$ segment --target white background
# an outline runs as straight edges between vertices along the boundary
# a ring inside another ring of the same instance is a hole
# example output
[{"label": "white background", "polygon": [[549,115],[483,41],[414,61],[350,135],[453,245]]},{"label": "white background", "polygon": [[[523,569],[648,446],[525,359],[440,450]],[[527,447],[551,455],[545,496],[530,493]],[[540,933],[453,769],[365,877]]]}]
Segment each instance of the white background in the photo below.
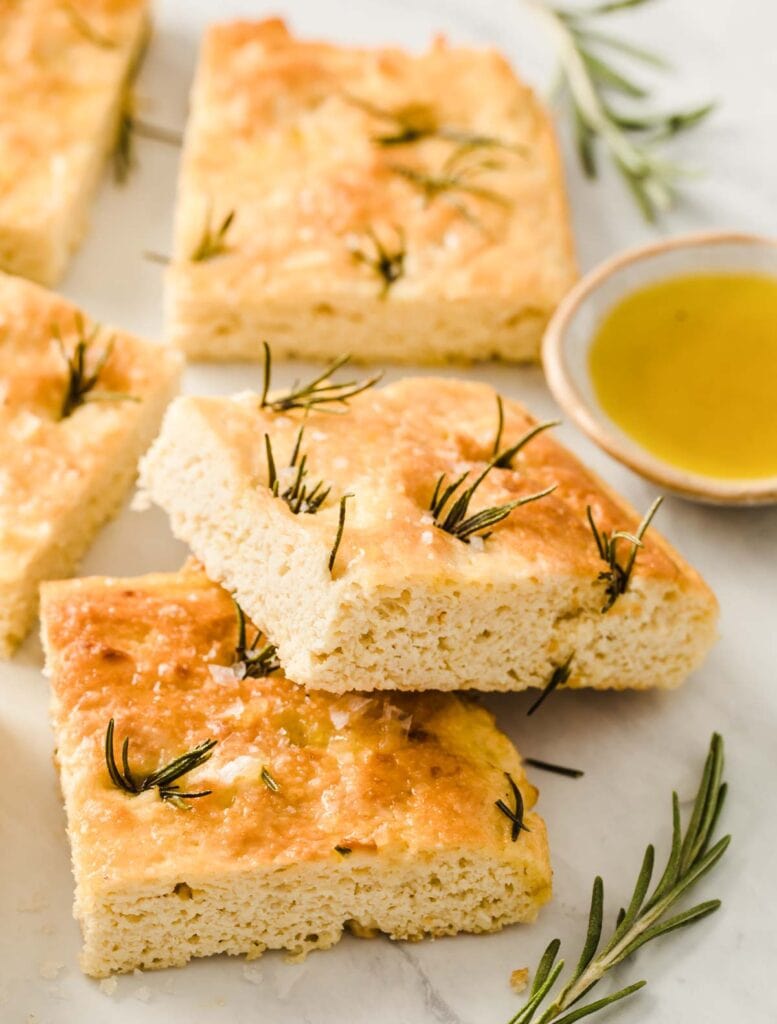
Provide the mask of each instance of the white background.
[{"label": "white background", "polygon": [[[527,696],[506,696],[487,701],[523,753],[585,768],[579,782],[535,773],[550,834],[555,872],[555,900],[533,928],[512,928],[496,936],[460,937],[413,945],[345,938],[339,947],[292,966],[273,953],[252,964],[220,958],[165,972],[120,978],[111,995],[81,976],[77,964],[79,933],[70,915],[72,883],[47,721],[47,688],[36,638],[0,674],[0,1021],[48,1024],[179,1024],[306,1024],[422,1024],[503,1024],[522,1003],[507,986],[512,969],[534,964],[549,938],[559,935],[571,960],[579,950],[592,877],[603,873],[611,916],[628,894],[646,842],[667,848],[670,789],[691,796],[712,728],[726,735],[731,799],[721,824],[735,836],[729,855],[695,895],[725,900],[718,915],[640,952],[616,978],[620,985],[646,976],[649,987],[606,1019],[630,1024],[643,1021],[765,1024],[777,1020],[773,975],[776,944],[777,754],[777,511],[719,511],[670,499],[661,511],[659,528],[699,567],[721,598],[721,640],[704,668],[677,694],[557,694],[532,719],[526,719]],[[671,56],[675,70],[659,87],[660,95],[678,106],[718,97],[721,108],[706,125],[677,144],[675,151],[706,172],[690,183],[682,205],[655,230],[642,223],[618,181],[607,175],[594,187],[581,179],[569,141],[564,144],[579,253],[584,269],[622,247],[665,233],[716,226],[777,233],[777,5],[771,0],[660,0],[621,17],[617,28]],[[553,66],[542,31],[516,0],[353,0],[290,0],[276,7],[246,0],[157,0],[156,32],[140,82],[146,119],[180,129],[199,35],[206,22],[236,14],[284,13],[297,29],[346,42],[388,42],[417,47],[441,29],[457,40],[502,44],[528,79],[545,89]],[[142,259],[142,250],[168,251],[177,153],[158,144],[141,142],[138,171],[123,190],[106,181],[98,201],[89,238],[63,289],[102,320],[158,338],[161,333],[161,268]],[[125,513],[98,538],[83,572],[125,574],[178,567],[184,553],[159,512]],[[545,418],[556,412],[538,369],[478,367],[470,375],[492,382]],[[564,426],[560,435],[639,508],[648,505],[654,489],[592,447],[574,428]],[[187,371],[186,390],[224,392],[259,381],[257,368],[214,367]]]}]

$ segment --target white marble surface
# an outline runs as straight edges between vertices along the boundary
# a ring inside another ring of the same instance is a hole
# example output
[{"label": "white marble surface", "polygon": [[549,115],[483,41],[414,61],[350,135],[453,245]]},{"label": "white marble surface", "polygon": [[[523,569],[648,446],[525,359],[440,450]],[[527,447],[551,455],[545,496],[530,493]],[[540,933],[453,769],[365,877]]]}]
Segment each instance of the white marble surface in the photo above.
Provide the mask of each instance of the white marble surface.
[{"label": "white marble surface", "polygon": [[[47,690],[35,638],[0,673],[0,1015],[3,1024],[128,1024],[142,1019],[147,1024],[328,1024],[368,1021],[372,1024],[503,1024],[521,1003],[507,985],[512,969],[534,964],[548,939],[559,934],[573,957],[584,928],[590,882],[597,871],[604,875],[612,915],[627,894],[646,842],[667,843],[670,789],[690,796],[713,728],[726,735],[731,798],[722,826],[734,833],[734,844],[719,870],[699,887],[699,897],[722,896],[724,909],[696,927],[644,950],[619,972],[618,983],[648,977],[649,987],[606,1019],[622,1022],[769,1022],[777,1020],[777,1005],[771,973],[777,944],[774,924],[776,816],[777,510],[727,512],[668,500],[659,526],[704,573],[721,598],[721,639],[706,667],[677,694],[620,695],[558,694],[532,719],[525,718],[528,698],[506,696],[488,701],[524,753],[583,767],[587,775],[577,782],[536,773],[552,842],[556,896],[535,927],[410,945],[345,938],[339,947],[292,966],[273,953],[252,964],[222,958],[193,964],[184,969],[118,979],[112,994],[81,976],[77,965],[78,931],[70,916],[72,884],[46,716]],[[658,234],[708,226],[776,231],[777,6],[770,0],[661,0],[623,19],[623,28],[672,55],[677,68],[664,94],[692,102],[719,96],[722,106],[710,123],[676,147],[707,172],[691,185],[688,200],[657,229],[645,226],[613,179],[592,187],[582,180],[565,139],[576,232],[584,267],[622,247]],[[177,154],[153,143],[141,143],[139,171],[125,190],[104,184],[90,237],[64,288],[104,320],[158,336],[161,293],[158,267],[141,259],[143,249],[167,250]],[[458,39],[501,43],[538,86],[549,80],[549,56],[541,33],[515,0],[340,0],[287,0],[282,10],[299,29],[355,41],[418,44],[440,29]],[[198,33],[206,21],[237,12],[256,15],[278,9],[258,0],[158,0],[158,27],[141,80],[151,120],[181,126]],[[86,560],[84,571],[116,574],[177,567],[183,554],[159,512],[126,513],[105,531]],[[538,370],[480,368],[474,372],[548,416],[555,411]],[[569,426],[560,435],[639,506],[647,506],[653,488],[597,451]],[[219,392],[247,384],[253,369],[215,367],[188,371],[186,389]]]}]

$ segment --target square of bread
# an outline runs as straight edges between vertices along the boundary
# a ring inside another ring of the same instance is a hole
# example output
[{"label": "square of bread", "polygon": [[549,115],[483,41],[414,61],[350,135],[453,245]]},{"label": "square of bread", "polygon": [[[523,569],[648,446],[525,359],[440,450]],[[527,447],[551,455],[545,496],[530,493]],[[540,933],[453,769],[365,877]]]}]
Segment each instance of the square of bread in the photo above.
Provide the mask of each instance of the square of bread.
[{"label": "square of bread", "polygon": [[99,180],[106,158],[115,145],[127,84],[147,36],[149,0],[0,0],[0,269],[50,285],[57,283],[86,229],[89,202]]},{"label": "square of bread", "polygon": [[72,303],[27,281],[0,273],[0,657],[7,657],[27,633],[36,615],[39,582],[71,574],[101,525],[117,511],[135,478],[138,460],[156,434],[165,407],[177,389],[181,357],[168,349],[111,329],[98,330],[87,349],[87,373],[94,372],[107,346],[113,345],[88,400],[63,419],[62,408],[70,373],[56,334],[71,357],[81,328],[87,335],[97,330]]},{"label": "square of bread", "polygon": [[[715,637],[718,604],[698,574],[651,527],[638,554],[628,589],[606,613],[605,571],[586,514],[588,504],[600,531],[636,530],[636,513],[545,431],[520,450],[511,468],[492,468],[470,502],[472,514],[554,487],[552,494],[516,509],[487,536],[464,541],[437,526],[429,507],[441,473],[449,483],[468,473],[446,510],[492,459],[498,421],[497,396],[490,386],[451,379],[406,379],[353,398],[342,415],[297,410],[273,412],[252,392],[229,398],[181,397],[170,406],[158,438],[141,465],[141,484],[168,513],[174,534],[188,543],[212,579],[222,582],[277,645],[286,672],[301,684],[334,690],[396,688],[515,690],[546,685],[556,668],[572,658],[568,686],[606,688],[673,687],[700,663]],[[317,513],[297,513],[270,489],[264,435],[269,436],[278,474],[285,482],[301,425],[308,483],[320,480],[332,490]],[[501,446],[512,446],[535,422],[517,402],[505,400]],[[341,497],[346,495],[346,520],[332,572],[328,566],[336,535]],[[625,561],[630,545],[620,541],[621,561]]]},{"label": "square of bread", "polygon": [[[450,46],[441,38],[419,56],[399,49],[359,49],[295,39],[280,20],[214,25],[206,33],[194,86],[179,185],[173,260],[167,279],[168,337],[194,359],[260,359],[262,338],[280,355],[327,359],[349,351],[355,360],[428,363],[498,358],[523,361],[537,358],[544,325],[576,274],[560,161],[550,116],[497,51]],[[231,213],[234,217],[211,258],[196,258],[206,231],[215,235]],[[379,246],[396,259],[384,274],[374,266]],[[410,125],[412,141],[395,145],[397,122]]]},{"label": "square of bread", "polygon": [[[42,625],[52,689],[56,755],[65,802],[76,885],[75,914],[83,930],[82,966],[89,975],[179,965],[193,957],[221,953],[259,955],[266,949],[285,949],[296,955],[336,944],[346,927],[361,935],[382,931],[397,939],[496,930],[509,923],[532,921],[551,894],[551,875],[544,822],[531,809],[537,792],[526,780],[518,754],[487,711],[470,701],[446,694],[344,695],[308,692],[279,673],[249,679],[234,666],[237,625],[232,600],[197,568],[124,580],[89,578],[43,585]],[[109,776],[105,753],[107,725],[115,718],[114,749],[129,737],[128,763],[137,779],[206,740],[217,740],[211,759],[181,780],[183,791],[212,791],[175,806],[153,788],[137,795],[116,787]],[[526,813],[520,833],[495,802],[516,806],[510,778],[519,789]]]}]

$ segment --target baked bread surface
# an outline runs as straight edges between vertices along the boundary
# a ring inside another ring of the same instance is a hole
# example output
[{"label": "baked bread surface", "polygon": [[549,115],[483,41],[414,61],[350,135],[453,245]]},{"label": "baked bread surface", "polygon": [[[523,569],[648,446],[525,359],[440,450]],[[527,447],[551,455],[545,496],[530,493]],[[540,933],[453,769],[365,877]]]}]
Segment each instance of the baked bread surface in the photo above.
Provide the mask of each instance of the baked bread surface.
[{"label": "baked bread surface", "polygon": [[[525,779],[518,754],[484,709],[450,694],[337,695],[307,692],[278,673],[263,679],[242,678],[232,668],[237,631],[231,598],[194,568],[179,573],[120,580],[96,578],[44,584],[42,602],[43,633],[53,693],[53,717],[76,881],[75,912],[84,933],[83,968],[90,974],[181,964],[193,956],[224,952],[257,956],[266,948],[284,948],[296,954],[337,942],[347,922],[358,934],[377,928],[398,939],[493,929],[511,922],[532,920],[550,894],[551,879],[544,823],[531,809],[537,792]],[[181,781],[185,790],[213,790],[183,810],[161,800],[156,790],[132,796],[111,785],[103,751],[109,718],[115,718],[117,758],[123,737],[130,736],[129,761],[136,774],[146,773],[210,737],[218,741],[211,760]],[[510,820],[494,806],[497,798],[512,804],[506,771],[523,792],[526,828],[513,843]],[[262,768],[270,771],[278,792],[261,782]]]},{"label": "baked bread surface", "polygon": [[[497,51],[451,46],[441,38],[419,56],[397,49],[356,49],[294,38],[279,20],[213,25],[206,34],[194,87],[179,188],[173,263],[168,276],[169,336],[195,358],[261,358],[261,340],[267,337],[276,353],[329,358],[348,350],[356,360],[436,363],[496,357],[522,360],[536,358],[545,321],[576,275],[558,152],[549,115]],[[462,153],[459,142],[430,135],[399,146],[375,141],[397,129],[384,114],[399,111],[450,132],[494,140],[501,145],[479,145]],[[388,251],[405,250],[403,270],[391,287],[355,251],[375,256],[372,233]],[[215,231],[229,213],[235,213],[219,256],[193,261],[206,227]],[[403,172],[460,183],[432,196]]]},{"label": "baked bread surface", "polygon": [[[70,574],[103,522],[116,512],[134,479],[139,458],[157,431],[164,407],[176,391],[181,359],[177,353],[105,327],[88,348],[87,367],[91,371],[112,337],[114,345],[94,390],[108,399],[88,402],[61,419],[61,410],[68,379],[67,364],[53,333],[58,329],[68,354],[73,352],[77,334],[77,317],[83,315],[72,303],[22,279],[0,274],[0,656],[8,656],[30,627],[37,607],[37,591],[40,580]],[[83,327],[88,334],[93,326],[86,318]],[[132,395],[132,401],[117,398],[122,394]]]},{"label": "baked bread surface", "polygon": [[0,0],[0,268],[51,286],[59,280],[86,227],[89,200],[97,184],[106,157],[115,144],[126,84],[147,35],[149,2],[143,0]]},{"label": "baked bread surface", "polygon": [[[525,445],[509,469],[493,469],[475,494],[470,511],[475,512],[556,486],[549,496],[514,510],[488,537],[466,543],[436,526],[428,506],[441,473],[449,483],[467,471],[470,483],[492,457],[497,427],[496,393],[490,386],[451,379],[407,379],[355,397],[344,414],[269,411],[252,392],[231,399],[183,397],[173,404],[140,472],[143,486],[168,513],[174,533],[189,544],[212,578],[224,583],[277,644],[287,672],[305,685],[329,688],[472,688],[506,690],[545,685],[554,668],[574,655],[569,685],[612,688],[676,686],[703,658],[716,635],[717,601],[696,572],[651,527],[638,554],[628,590],[605,615],[604,569],[585,512],[589,503],[600,531],[636,530],[639,516],[546,431]],[[332,492],[318,513],[297,515],[270,491],[263,434],[270,436],[277,468],[287,467],[300,426],[310,483],[323,479]],[[535,421],[518,403],[504,400],[503,448],[515,443]],[[339,498],[349,493],[344,534],[331,575],[326,565],[336,534]]]}]

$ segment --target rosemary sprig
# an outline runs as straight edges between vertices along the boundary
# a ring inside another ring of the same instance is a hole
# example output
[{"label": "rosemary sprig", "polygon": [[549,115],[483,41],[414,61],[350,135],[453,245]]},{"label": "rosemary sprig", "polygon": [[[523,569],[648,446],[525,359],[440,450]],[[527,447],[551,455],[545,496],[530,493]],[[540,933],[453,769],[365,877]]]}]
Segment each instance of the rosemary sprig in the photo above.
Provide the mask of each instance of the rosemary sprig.
[{"label": "rosemary sprig", "polygon": [[556,485],[534,494],[525,496],[499,506],[490,507],[469,515],[470,504],[477,490],[488,475],[497,465],[500,455],[490,461],[470,486],[461,491],[459,490],[469,474],[467,470],[451,483],[445,486],[446,473],[442,473],[437,480],[429,507],[434,519],[434,525],[465,543],[469,543],[472,536],[478,533],[484,541],[492,532],[482,533],[507,518],[514,509],[547,496],[555,490]]},{"label": "rosemary sprig", "polygon": [[663,140],[697,124],[710,113],[715,104],[709,103],[689,110],[657,115],[625,113],[613,106],[612,97],[620,93],[636,102],[647,99],[647,91],[611,63],[608,53],[614,51],[645,64],[661,66],[663,61],[652,53],[598,30],[597,19],[611,13],[643,5],[652,0],[627,0],[598,4],[573,10],[557,7],[543,0],[525,0],[546,23],[555,42],[560,66],[560,77],[569,100],[580,160],[587,177],[595,177],[597,172],[596,143],[600,143],[630,189],[645,217],[651,221],[673,204],[677,182],[688,173],[684,168],[667,160],[660,152],[659,145]]},{"label": "rosemary sprig", "polygon": [[535,437],[546,430],[560,425],[560,420],[547,421],[542,423],[536,424],[531,428],[512,446],[502,450],[501,445],[504,426],[504,415],[503,402],[501,396],[497,394],[496,398],[497,404],[497,429],[492,449],[492,455],[497,458],[494,464],[496,468],[511,469],[515,456]]},{"label": "rosemary sprig", "polygon": [[530,831],[524,823],[524,802],[519,788],[509,773],[505,772],[505,776],[511,789],[513,799],[515,806],[511,808],[504,800],[500,799],[495,801],[495,805],[511,822],[511,841],[515,843],[518,839],[521,831]]},{"label": "rosemary sprig", "polygon": [[322,373],[306,384],[295,382],[290,391],[273,399],[268,398],[271,384],[271,350],[266,340],[263,344],[264,352],[263,384],[260,402],[260,408],[268,408],[275,412],[282,412],[294,409],[302,409],[308,411],[339,411],[330,407],[339,406],[346,407],[350,399],[376,385],[382,377],[382,372],[361,381],[332,382],[330,376],[349,362],[350,357],[346,355],[334,360]]},{"label": "rosemary sprig", "polygon": [[209,208],[200,238],[190,257],[190,262],[205,262],[223,254],[228,251],[227,238],[228,233],[233,223],[236,215],[234,210],[229,211],[220,222],[214,226],[212,209]]},{"label": "rosemary sprig", "polygon": [[263,765],[260,776],[262,781],[268,790],[273,793],[278,793],[280,790],[280,786],[266,766]]},{"label": "rosemary sprig", "polygon": [[113,149],[113,168],[115,180],[120,184],[125,183],[136,164],[135,145],[135,138],[140,137],[163,143],[170,146],[179,147],[183,144],[181,133],[140,120],[137,115],[137,101],[132,85],[128,84],[125,88],[118,121],[116,138]]},{"label": "rosemary sprig", "polygon": [[404,229],[398,226],[395,230],[397,238],[395,246],[390,248],[381,241],[371,226],[365,233],[368,245],[349,247],[354,259],[368,267],[381,281],[379,297],[386,298],[392,286],[405,274],[405,261],[407,253]]},{"label": "rosemary sprig", "polygon": [[524,757],[524,764],[534,767],[541,770],[571,778],[579,778],[584,776],[584,771],[579,769],[573,768],[542,760],[530,757]]},{"label": "rosemary sprig", "polygon": [[348,100],[375,118],[388,124],[390,128],[387,134],[374,136],[372,142],[386,148],[414,143],[432,137],[445,140],[469,148],[496,148],[516,152],[523,152],[523,147],[512,145],[497,137],[452,127],[441,122],[434,108],[426,103],[408,103],[392,109],[384,108],[365,100],[348,95]]},{"label": "rosemary sprig", "polygon": [[574,656],[574,651],[568,657],[565,662],[554,667],[548,680],[540,694],[527,711],[527,715],[530,716],[535,713],[552,692],[560,686],[566,684],[571,674],[571,666]]},{"label": "rosemary sprig", "polygon": [[52,325],[52,334],[59,347],[66,365],[67,378],[64,396],[60,408],[59,419],[66,419],[78,408],[88,402],[101,401],[139,401],[139,397],[121,392],[105,392],[95,390],[103,370],[111,356],[114,340],[110,338],[94,363],[91,373],[87,368],[87,359],[90,347],[96,340],[101,329],[99,325],[94,325],[88,333],[83,318],[79,312],[75,316],[75,324],[77,339],[72,355],[68,354],[58,325]]},{"label": "rosemary sprig", "polygon": [[341,543],[344,530],[346,515],[346,501],[355,495],[349,493],[344,495],[340,500],[339,506],[338,525],[334,542],[329,555],[328,566],[331,575],[333,570],[339,548]]},{"label": "rosemary sprig", "polygon": [[551,996],[564,967],[564,960],[556,961],[561,946],[558,938],[551,942],[540,960],[528,1001],[511,1019],[509,1024],[569,1024],[632,995],[647,983],[639,981],[599,999],[570,1010],[612,969],[649,941],[702,919],[718,909],[721,900],[708,900],[668,917],[668,912],[691,887],[717,864],[729,845],[730,835],[713,843],[713,834],[724,802],[727,786],[722,782],[723,740],[714,733],[687,829],[682,833],[677,792],[672,795],[672,814],[673,824],[671,850],[664,871],[650,897],[648,893],[654,868],[655,852],[652,844],[647,847],[630,901],[617,915],[615,926],[609,940],[602,946],[604,888],[601,877],[596,878],[593,886],[587,934],[577,965],[559,992]]},{"label": "rosemary sprig", "polygon": [[274,496],[282,498],[295,515],[301,513],[314,514],[319,510],[331,491],[331,487],[326,487],[323,480],[319,480],[311,489],[305,482],[307,475],[307,454],[301,454],[301,445],[304,427],[300,427],[288,468],[297,469],[293,481],[281,492],[270,438],[268,434],[264,434],[268,474],[268,486]]},{"label": "rosemary sprig", "polygon": [[[619,596],[626,593],[633,571],[638,550],[642,545],[643,538],[664,498],[660,495],[654,501],[643,518],[635,534],[617,530],[610,534],[597,528],[590,505],[586,507],[586,515],[601,559],[607,564],[608,568],[598,574],[598,579],[606,583],[605,591],[606,601],[601,610],[603,614],[610,610]],[[631,544],[631,550],[624,564],[619,561],[617,546],[619,539]]]},{"label": "rosemary sprig", "polygon": [[420,191],[427,206],[438,198],[444,200],[469,222],[479,227],[480,223],[470,208],[457,197],[462,196],[473,198],[506,208],[511,208],[511,200],[500,193],[480,183],[481,176],[485,173],[502,169],[502,162],[486,155],[473,154],[470,146],[462,145],[454,150],[437,172],[403,164],[391,163],[387,165],[389,171],[401,177]]},{"label": "rosemary sprig", "polygon": [[61,0],[60,7],[66,14],[74,30],[93,45],[103,49],[115,49],[118,44],[115,40],[98,31],[84,15],[77,9],[75,5],[67,0]]},{"label": "rosemary sprig", "polygon": [[274,644],[266,643],[259,648],[258,644],[262,634],[258,630],[251,644],[247,644],[247,627],[245,615],[240,604],[232,597],[238,628],[238,639],[235,647],[233,667],[243,666],[245,678],[264,678],[279,670],[281,666],[277,656],[277,648]]},{"label": "rosemary sprig", "polygon": [[121,750],[121,769],[117,763],[114,748],[114,737],[115,723],[112,717],[107,728],[105,742],[105,757],[107,769],[112,783],[118,788],[129,794],[136,795],[157,788],[161,799],[172,803],[180,809],[190,809],[185,801],[210,795],[211,790],[192,792],[182,792],[178,783],[179,779],[208,761],[217,742],[213,739],[205,741],[144,777],[138,777],[132,771],[129,765],[129,737],[125,737]]}]

